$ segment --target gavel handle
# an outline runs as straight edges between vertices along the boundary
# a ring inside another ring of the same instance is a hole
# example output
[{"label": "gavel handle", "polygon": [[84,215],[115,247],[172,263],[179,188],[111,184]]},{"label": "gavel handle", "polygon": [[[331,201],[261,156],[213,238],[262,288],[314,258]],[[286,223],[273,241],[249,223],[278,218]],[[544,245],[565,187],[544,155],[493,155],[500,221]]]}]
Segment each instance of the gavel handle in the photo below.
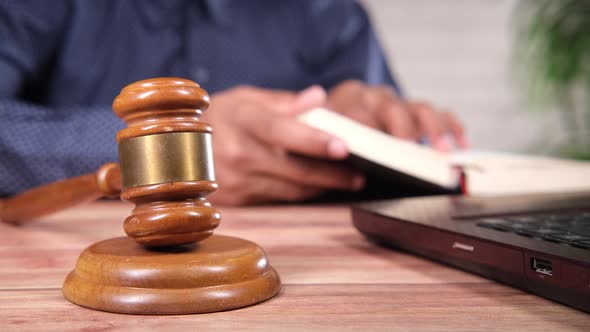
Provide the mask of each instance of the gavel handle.
[{"label": "gavel handle", "polygon": [[107,163],[99,168],[96,173],[92,173],[41,186],[30,190],[7,199],[0,200],[0,221],[16,225],[25,223],[31,221],[36,218],[68,208],[84,202],[95,200],[101,197],[118,196],[121,191],[121,177],[119,165],[115,163]]}]

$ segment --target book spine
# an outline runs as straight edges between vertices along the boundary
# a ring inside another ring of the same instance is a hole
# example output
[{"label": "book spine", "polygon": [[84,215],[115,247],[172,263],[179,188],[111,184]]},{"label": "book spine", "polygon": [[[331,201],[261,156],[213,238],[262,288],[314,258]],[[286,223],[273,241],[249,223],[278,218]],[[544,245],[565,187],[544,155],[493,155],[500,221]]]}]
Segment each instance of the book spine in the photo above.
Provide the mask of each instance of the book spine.
[{"label": "book spine", "polygon": [[459,186],[461,194],[465,196],[469,196],[468,185],[468,181],[466,173],[462,168],[457,166],[456,168],[459,173]]}]

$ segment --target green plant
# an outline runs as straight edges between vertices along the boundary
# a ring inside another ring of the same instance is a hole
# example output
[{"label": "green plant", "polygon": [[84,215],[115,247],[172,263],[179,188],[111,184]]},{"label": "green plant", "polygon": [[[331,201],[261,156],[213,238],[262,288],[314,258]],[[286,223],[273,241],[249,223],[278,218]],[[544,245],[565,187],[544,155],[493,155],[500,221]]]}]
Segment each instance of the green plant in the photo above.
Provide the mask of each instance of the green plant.
[{"label": "green plant", "polygon": [[[517,72],[528,90],[529,100],[539,105],[561,109],[574,141],[562,151],[566,154],[573,154],[577,157],[590,157],[590,119],[590,0],[521,0],[515,12],[518,26],[515,50]],[[575,103],[579,104],[582,98],[582,111]]]},{"label": "green plant", "polygon": [[585,82],[586,87],[590,89],[590,1],[586,0],[521,0],[517,11],[521,24],[519,28],[517,42],[517,53],[521,59],[527,59],[526,63],[523,64],[530,78],[534,80],[534,88],[539,88],[545,97],[549,97],[556,98],[565,94],[575,83],[581,80]]}]

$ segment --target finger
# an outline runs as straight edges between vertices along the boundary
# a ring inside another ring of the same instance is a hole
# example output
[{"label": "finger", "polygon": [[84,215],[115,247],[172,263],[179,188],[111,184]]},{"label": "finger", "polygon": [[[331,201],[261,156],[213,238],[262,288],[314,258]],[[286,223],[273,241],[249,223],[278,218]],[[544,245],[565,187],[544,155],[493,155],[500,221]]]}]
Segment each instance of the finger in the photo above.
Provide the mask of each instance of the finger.
[{"label": "finger", "polygon": [[239,122],[241,127],[248,131],[260,140],[269,144],[280,147],[288,151],[297,153],[316,158],[340,160],[348,156],[348,148],[345,143],[341,140],[317,129],[311,127],[297,121],[294,117],[265,110],[261,107],[251,106],[248,109],[237,112],[235,120]]},{"label": "finger", "polygon": [[428,138],[435,149],[443,151],[450,151],[450,146],[447,140],[443,139],[443,134],[445,131],[444,125],[440,120],[438,114],[434,111],[430,105],[420,102],[416,102],[410,104],[414,112],[418,126],[420,129],[422,135]]},{"label": "finger", "polygon": [[379,85],[381,86],[374,86],[368,87],[364,90],[371,93],[364,93],[365,103],[371,108],[375,108],[385,100],[396,99],[398,98],[391,87],[387,86]]},{"label": "finger", "polygon": [[296,114],[307,111],[313,108],[325,106],[327,99],[327,93],[320,85],[314,85],[309,87],[297,94],[296,98],[289,104],[287,112],[292,114]]},{"label": "finger", "polygon": [[298,184],[281,178],[265,176],[259,176],[254,180],[251,193],[246,197],[246,203],[258,203],[282,201],[286,201],[290,202],[299,201],[310,199],[319,195],[326,191],[325,189]]},{"label": "finger", "polygon": [[410,110],[406,106],[406,105],[400,102],[390,103],[381,107],[382,110],[379,113],[381,120],[385,126],[384,130],[388,133],[402,139],[416,141],[419,137],[419,131],[413,118]]},{"label": "finger", "polygon": [[348,117],[366,125],[373,127],[377,127],[374,115],[370,110],[366,102],[365,91],[367,87],[361,81],[354,81],[350,80],[340,84],[331,90],[328,97],[327,106],[335,112],[348,116]]},{"label": "finger", "polygon": [[275,154],[274,162],[263,166],[263,171],[267,173],[301,185],[330,189],[354,191],[361,190],[365,183],[364,177],[359,173],[348,169],[342,165],[313,159],[280,152],[280,155]]},{"label": "finger", "polygon": [[270,90],[251,86],[242,86],[237,88],[243,100],[252,103],[265,105],[264,106],[269,110],[286,113],[290,111],[291,105],[297,98],[298,94],[292,91],[277,89]]},{"label": "finger", "polygon": [[465,149],[469,148],[469,142],[466,135],[464,128],[462,124],[456,117],[453,113],[447,111],[440,114],[440,115],[446,125],[446,126],[452,135],[455,142],[459,147]]},{"label": "finger", "polygon": [[387,90],[378,89],[380,90],[374,90],[374,96],[371,97],[376,106],[377,117],[383,130],[392,135],[404,139],[411,140],[415,140],[419,138],[419,131],[417,127],[411,110],[406,103]]},{"label": "finger", "polygon": [[[328,97],[327,104],[329,108],[336,112],[350,116],[353,114],[362,114],[366,108],[363,93],[365,86],[363,82],[350,80],[339,84],[330,90]],[[354,119],[358,121],[364,122],[362,118]]]},{"label": "finger", "polygon": [[313,85],[297,93],[285,90],[271,90],[249,87],[245,88],[247,91],[247,98],[251,101],[261,104],[270,109],[278,112],[292,114],[297,114],[308,110],[317,107],[325,106],[327,98],[326,92],[320,85]]},{"label": "finger", "polygon": [[233,205],[238,206],[280,201],[299,201],[312,198],[321,194],[327,190],[324,189],[295,184],[283,179],[259,174],[250,174],[247,183],[235,188],[224,186],[220,186],[220,190],[216,191],[215,195],[212,195],[209,199],[212,203],[220,205]]}]

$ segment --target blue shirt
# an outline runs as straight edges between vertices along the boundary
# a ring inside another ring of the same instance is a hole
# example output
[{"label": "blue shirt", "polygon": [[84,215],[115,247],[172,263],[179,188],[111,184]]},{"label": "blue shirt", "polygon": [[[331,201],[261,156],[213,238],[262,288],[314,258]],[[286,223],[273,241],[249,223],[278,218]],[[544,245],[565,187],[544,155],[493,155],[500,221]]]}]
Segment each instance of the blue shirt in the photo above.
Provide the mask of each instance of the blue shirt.
[{"label": "blue shirt", "polygon": [[185,77],[196,81],[211,94],[239,85],[253,85],[265,88],[299,90],[315,83],[329,88],[346,79],[359,79],[371,84],[388,84],[397,89],[365,12],[356,2],[345,0],[217,0],[207,1],[191,0],[134,0],[118,1],[56,0],[48,1],[0,0],[0,195],[9,195],[40,184],[94,171],[105,162],[117,160],[117,148],[113,135],[125,125],[112,113],[110,104],[122,87],[137,80],[165,76]]}]

